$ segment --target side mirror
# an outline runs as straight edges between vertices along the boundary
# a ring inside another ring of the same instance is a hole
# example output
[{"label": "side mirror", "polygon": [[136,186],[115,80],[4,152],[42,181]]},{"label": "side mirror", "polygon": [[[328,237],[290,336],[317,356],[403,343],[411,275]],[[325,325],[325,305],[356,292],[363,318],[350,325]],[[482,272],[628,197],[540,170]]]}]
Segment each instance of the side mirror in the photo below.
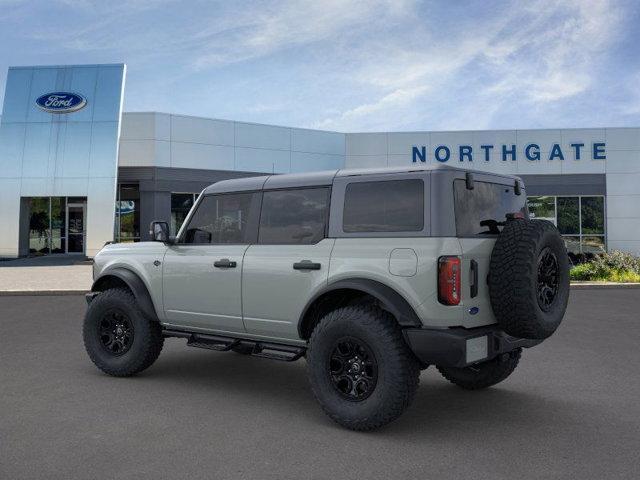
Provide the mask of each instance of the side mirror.
[{"label": "side mirror", "polygon": [[163,221],[151,221],[149,234],[150,233],[152,241],[164,242],[165,243],[169,242],[170,238],[169,233],[169,226],[167,222]]}]

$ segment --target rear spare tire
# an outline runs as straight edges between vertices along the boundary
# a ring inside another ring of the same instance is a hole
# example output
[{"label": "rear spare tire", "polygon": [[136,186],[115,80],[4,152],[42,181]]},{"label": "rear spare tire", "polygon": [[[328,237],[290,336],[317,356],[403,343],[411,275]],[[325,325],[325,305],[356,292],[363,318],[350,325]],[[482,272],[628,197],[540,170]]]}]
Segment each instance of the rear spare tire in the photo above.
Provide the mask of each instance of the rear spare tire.
[{"label": "rear spare tire", "polygon": [[539,220],[512,219],[507,222],[497,240],[491,255],[490,268],[488,281],[491,304],[496,319],[505,332],[515,337],[530,339],[544,339],[553,334],[560,324],[566,310],[569,294],[569,269],[568,258],[564,242],[557,229],[551,222]]}]

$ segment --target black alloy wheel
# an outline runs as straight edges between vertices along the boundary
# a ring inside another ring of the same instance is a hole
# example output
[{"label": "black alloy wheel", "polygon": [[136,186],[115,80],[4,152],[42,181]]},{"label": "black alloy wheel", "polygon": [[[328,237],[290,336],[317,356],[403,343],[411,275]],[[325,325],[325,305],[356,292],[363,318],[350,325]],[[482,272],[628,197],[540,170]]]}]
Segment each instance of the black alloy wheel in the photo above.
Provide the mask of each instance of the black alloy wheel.
[{"label": "black alloy wheel", "polygon": [[538,261],[537,284],[537,296],[539,307],[544,311],[548,311],[553,304],[557,296],[559,284],[559,267],[558,260],[556,256],[549,247],[545,247],[540,253]]},{"label": "black alloy wheel", "polygon": [[375,357],[369,347],[362,341],[352,337],[343,337],[336,342],[329,360],[329,372],[332,385],[341,396],[347,400],[357,402],[368,398],[375,389],[378,377],[378,367]]},{"label": "black alloy wheel", "polygon": [[114,356],[120,356],[125,354],[130,349],[133,342],[134,332],[133,324],[128,316],[122,312],[114,310],[110,310],[104,314],[100,322],[98,333],[101,346],[110,354]]}]

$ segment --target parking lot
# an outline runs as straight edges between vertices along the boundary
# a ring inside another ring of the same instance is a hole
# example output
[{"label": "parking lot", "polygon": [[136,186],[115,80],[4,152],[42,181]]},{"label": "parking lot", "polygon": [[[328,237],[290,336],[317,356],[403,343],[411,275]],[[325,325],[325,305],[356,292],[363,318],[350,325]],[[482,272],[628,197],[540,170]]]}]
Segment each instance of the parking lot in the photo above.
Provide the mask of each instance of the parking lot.
[{"label": "parking lot", "polygon": [[454,478],[492,479],[511,478],[638,478],[640,441],[640,289],[573,290],[568,315],[557,334],[539,347],[524,352],[520,366],[508,381],[482,392],[466,392],[445,382],[432,367],[424,372],[415,402],[400,420],[374,433],[353,433],[333,424],[317,406],[307,385],[304,360],[292,364],[189,348],[180,339],[168,339],[157,363],[135,378],[116,379],[98,372],[84,353],[80,327],[85,306],[83,296],[0,297],[0,479],[163,478],[347,479]]}]

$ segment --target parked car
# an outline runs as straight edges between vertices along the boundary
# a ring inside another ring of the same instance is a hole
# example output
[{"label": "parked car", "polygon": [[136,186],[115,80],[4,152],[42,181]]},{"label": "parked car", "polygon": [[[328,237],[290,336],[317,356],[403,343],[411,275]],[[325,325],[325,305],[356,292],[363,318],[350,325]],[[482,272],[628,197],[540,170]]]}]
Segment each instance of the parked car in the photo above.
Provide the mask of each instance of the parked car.
[{"label": "parked car", "polygon": [[491,387],[507,378],[517,366],[523,349],[535,346],[556,331],[565,313],[569,291],[568,257],[562,239],[553,223],[528,220],[525,187],[517,177],[470,171],[448,167],[410,168],[339,171],[244,178],[218,182],[204,189],[176,237],[169,237],[167,222],[151,222],[152,242],[108,244],[95,256],[94,281],[84,322],[84,343],[91,360],[108,375],[129,377],[149,367],[159,357],[165,337],[185,338],[189,346],[288,361],[306,358],[310,384],[318,403],[333,420],[352,430],[373,430],[397,418],[409,406],[418,386],[420,370],[432,364],[451,382],[469,390]]}]

